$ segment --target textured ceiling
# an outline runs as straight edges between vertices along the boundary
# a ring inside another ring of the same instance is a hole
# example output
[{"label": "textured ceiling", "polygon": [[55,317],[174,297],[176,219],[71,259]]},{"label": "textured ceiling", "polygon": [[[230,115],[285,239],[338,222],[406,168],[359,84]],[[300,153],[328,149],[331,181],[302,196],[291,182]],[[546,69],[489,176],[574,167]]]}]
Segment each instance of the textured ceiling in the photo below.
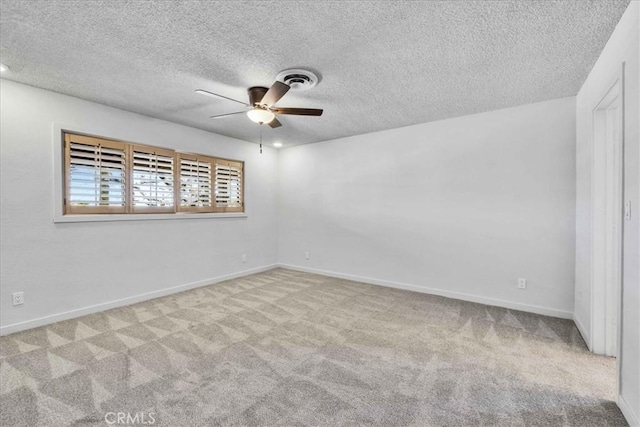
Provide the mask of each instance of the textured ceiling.
[{"label": "textured ceiling", "polygon": [[238,110],[238,103],[196,95],[193,90],[200,88],[245,101],[247,86],[270,86],[279,70],[300,66],[318,72],[321,82],[308,92],[289,92],[277,106],[325,108],[323,117],[280,116],[283,128],[264,128],[264,142],[280,141],[286,146],[315,142],[567,96],[575,96],[630,0],[528,1],[172,1],[2,0],[0,4],[0,60],[12,67],[4,78],[151,116],[254,142],[259,139],[259,127],[243,115],[212,121],[209,116]]}]

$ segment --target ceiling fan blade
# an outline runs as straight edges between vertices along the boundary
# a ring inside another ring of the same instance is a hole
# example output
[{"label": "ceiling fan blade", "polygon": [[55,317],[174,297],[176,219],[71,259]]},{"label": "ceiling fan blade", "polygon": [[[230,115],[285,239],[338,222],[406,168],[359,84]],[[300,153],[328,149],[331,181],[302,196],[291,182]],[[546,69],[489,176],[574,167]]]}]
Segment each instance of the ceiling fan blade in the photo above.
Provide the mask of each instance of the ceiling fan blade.
[{"label": "ceiling fan blade", "polygon": [[239,111],[241,112],[228,113],[219,115],[211,116],[209,117],[213,119],[218,119],[227,117],[239,114],[246,114],[246,111]]},{"label": "ceiling fan blade", "polygon": [[268,108],[274,104],[284,96],[290,88],[290,86],[286,84],[279,81],[276,81],[266,93],[260,102],[262,105],[266,105]]},{"label": "ceiling fan blade", "polygon": [[277,128],[282,126],[282,123],[275,118],[267,124],[272,128]]},{"label": "ceiling fan blade", "polygon": [[321,116],[323,113],[323,109],[301,108],[288,108],[284,107],[282,108],[273,108],[269,110],[276,114],[294,115],[313,116]]},{"label": "ceiling fan blade", "polygon": [[214,97],[221,98],[239,103],[246,106],[250,105],[246,103],[238,100],[214,93],[200,89],[199,89],[195,91],[196,93],[208,96]]}]

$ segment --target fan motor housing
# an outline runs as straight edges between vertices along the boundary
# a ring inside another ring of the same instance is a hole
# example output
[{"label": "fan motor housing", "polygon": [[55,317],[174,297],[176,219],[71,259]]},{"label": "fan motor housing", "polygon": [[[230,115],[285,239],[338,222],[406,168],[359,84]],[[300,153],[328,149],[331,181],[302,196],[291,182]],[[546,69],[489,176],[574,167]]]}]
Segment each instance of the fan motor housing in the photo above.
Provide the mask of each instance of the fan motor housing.
[{"label": "fan motor housing", "polygon": [[309,70],[301,69],[289,69],[280,72],[276,77],[276,79],[290,86],[292,90],[301,91],[307,90],[315,86],[319,80],[317,75]]},{"label": "fan motor housing", "polygon": [[268,90],[268,89],[269,88],[256,86],[257,87],[252,87],[248,89],[249,98],[250,102],[250,105],[253,106],[259,105],[262,99]]}]

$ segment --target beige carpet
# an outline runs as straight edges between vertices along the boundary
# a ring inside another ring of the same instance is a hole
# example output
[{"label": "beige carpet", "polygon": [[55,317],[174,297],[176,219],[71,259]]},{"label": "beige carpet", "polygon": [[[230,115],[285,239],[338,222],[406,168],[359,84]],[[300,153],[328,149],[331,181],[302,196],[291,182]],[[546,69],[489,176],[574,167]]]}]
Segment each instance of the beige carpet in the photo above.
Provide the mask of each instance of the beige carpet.
[{"label": "beige carpet", "polygon": [[573,322],[477,304],[280,269],[275,270],[0,338],[1,425],[6,426],[118,425],[119,420],[165,426],[241,425],[245,426],[366,425],[389,426],[546,426],[616,426],[627,425],[614,402],[615,360],[589,353]]}]

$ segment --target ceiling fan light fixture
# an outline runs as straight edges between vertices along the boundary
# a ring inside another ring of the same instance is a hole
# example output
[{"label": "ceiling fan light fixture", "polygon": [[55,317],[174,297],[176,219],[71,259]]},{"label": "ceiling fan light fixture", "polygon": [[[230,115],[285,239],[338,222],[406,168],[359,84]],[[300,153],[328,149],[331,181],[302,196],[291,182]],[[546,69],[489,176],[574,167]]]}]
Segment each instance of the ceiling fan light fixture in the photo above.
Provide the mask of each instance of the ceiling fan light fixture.
[{"label": "ceiling fan light fixture", "polygon": [[256,123],[263,124],[269,123],[275,118],[275,114],[268,110],[260,108],[255,108],[247,112],[249,119]]}]

